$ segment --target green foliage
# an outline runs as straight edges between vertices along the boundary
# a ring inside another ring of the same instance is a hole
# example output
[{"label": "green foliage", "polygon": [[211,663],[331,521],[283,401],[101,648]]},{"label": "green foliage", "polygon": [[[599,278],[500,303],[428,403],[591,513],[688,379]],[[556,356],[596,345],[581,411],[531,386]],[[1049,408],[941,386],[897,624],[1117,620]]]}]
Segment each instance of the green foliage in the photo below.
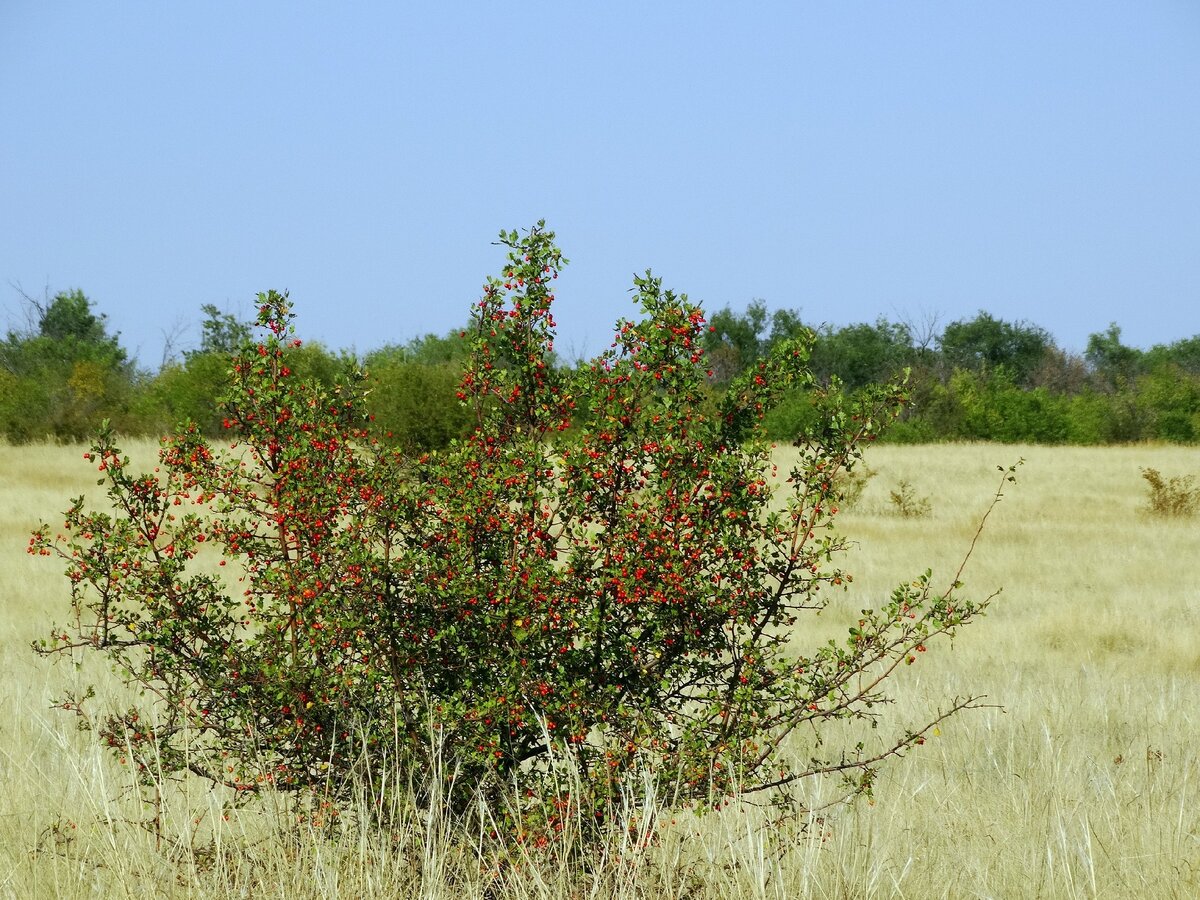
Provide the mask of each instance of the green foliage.
[{"label": "green foliage", "polygon": [[1069,434],[1062,402],[1043,388],[1022,390],[1007,379],[1007,374],[1002,370],[981,385],[979,392],[971,395],[974,404],[966,413],[966,437],[1010,443],[1026,442],[1051,444],[1064,442]]},{"label": "green foliage", "polygon": [[768,318],[765,304],[761,300],[751,301],[744,314],[737,314],[727,307],[713,314],[709,324],[709,329],[702,337],[702,345],[706,351],[715,382],[722,384],[728,383],[738,374],[754,366],[768,348],[766,330]]},{"label": "green foliage", "polygon": [[[634,280],[641,318],[619,322],[613,349],[572,372],[552,366],[554,283],[566,261],[541,223],[526,234],[501,234],[509,258],[473,310],[461,390],[471,416],[470,432],[445,450],[413,460],[370,440],[354,385],[297,376],[288,300],[275,293],[260,296],[259,341],[245,346],[233,363],[226,412],[236,444],[225,450],[210,445],[193,424],[164,440],[155,472],[136,475],[106,430],[86,457],[98,465],[109,496],[97,509],[78,497],[67,512],[63,538],[45,526],[32,538],[31,553],[61,556],[71,585],[72,615],[40,649],[49,654],[100,651],[142,698],[128,709],[94,714],[87,693],[63,701],[153,787],[164,777],[202,775],[246,800],[266,786],[343,803],[365,776],[425,785],[430,771],[456,773],[433,791],[464,816],[483,804],[518,830],[553,835],[570,818],[603,826],[615,816],[621,791],[647,775],[670,785],[678,802],[713,804],[736,792],[777,791],[815,773],[843,773],[851,795],[869,790],[876,764],[917,744],[936,723],[973,702],[957,699],[922,726],[898,730],[875,748],[823,746],[822,730],[841,719],[879,720],[888,677],[938,635],[951,634],[986,606],[934,588],[928,574],[897,589],[878,610],[863,610],[847,640],[797,652],[800,621],[824,608],[826,590],[849,579],[834,564],[846,541],[831,528],[847,473],[903,400],[897,387],[871,389],[851,404],[834,391],[821,396],[819,421],[805,433],[781,497],[772,490],[762,418],[787,392],[810,381],[803,341],[782,342],[709,405],[701,310],[648,274]],[[799,754],[780,752],[788,741],[805,742]],[[501,808],[514,789],[523,806]]]},{"label": "green foliage", "polygon": [[1106,404],[1105,443],[1128,443],[1146,440],[1153,437],[1153,415],[1133,390],[1121,390],[1110,395]]},{"label": "green foliage", "polygon": [[465,332],[457,330],[444,336],[429,334],[413,339],[402,345],[387,345],[368,354],[364,364],[370,369],[383,365],[397,363],[409,363],[436,366],[454,364],[461,368],[469,356],[470,346],[465,340]]},{"label": "green foliage", "polygon": [[1086,386],[1076,393],[1055,392],[1046,387],[1020,387],[1003,366],[987,374],[958,369],[946,382],[920,381],[916,386],[913,406],[886,438],[893,441],[982,440],[1016,443],[1043,443],[1104,444],[1159,440],[1183,443],[1194,442],[1200,434],[1200,377],[1192,376],[1172,364],[1154,368],[1115,391],[1103,384],[1099,390]]},{"label": "green foliage", "polygon": [[1151,436],[1163,440],[1180,443],[1194,442],[1200,435],[1200,375],[1191,374],[1175,362],[1168,362],[1154,368],[1137,380],[1135,391],[1136,402],[1146,411],[1148,429],[1152,429]]},{"label": "green foliage", "polygon": [[77,362],[91,362],[107,370],[119,370],[126,366],[128,361],[124,350],[120,347],[117,336],[108,336],[105,324],[106,317],[92,311],[91,301],[78,289],[58,293],[50,302],[43,304],[32,300],[38,320],[37,329],[26,333],[10,331],[0,346],[0,366],[16,375],[33,376],[68,373]]},{"label": "green foliage", "polygon": [[188,422],[194,423],[207,436],[218,436],[224,428],[220,400],[228,388],[230,356],[212,352],[194,352],[186,354],[182,363],[172,362],[165,365],[145,386],[142,392],[139,413],[143,423],[142,433],[165,434],[176,426]]},{"label": "green foliage", "polygon": [[9,440],[18,443],[42,440],[73,441],[84,439],[105,415],[119,421],[126,419],[134,387],[130,372],[112,369],[91,360],[81,359],[68,366],[46,368],[18,376],[8,375],[5,380],[11,393],[0,400],[0,427]]},{"label": "green foliage", "polygon": [[54,437],[52,427],[49,423],[54,402],[48,386],[44,381],[28,376],[20,376],[0,368],[0,429],[8,440],[15,443],[25,443]]},{"label": "green foliage", "polygon": [[213,354],[227,358],[238,352],[252,337],[252,324],[241,321],[234,314],[223,312],[213,304],[203,304],[201,309],[205,316],[201,326],[201,341],[199,349],[185,354],[186,358],[208,354]]},{"label": "green foliage", "polygon": [[1146,368],[1152,370],[1162,367],[1174,367],[1191,376],[1200,376],[1200,334],[1190,338],[1179,340],[1167,345],[1156,345],[1144,354],[1144,363]]},{"label": "green foliage", "polygon": [[1080,445],[1093,445],[1109,443],[1112,439],[1114,418],[1112,413],[1113,401],[1112,395],[1088,390],[1066,399],[1067,413],[1067,442]]},{"label": "green foliage", "polygon": [[819,400],[816,391],[812,388],[802,388],[791,390],[782,395],[776,405],[766,413],[764,420],[764,431],[769,439],[790,442],[796,439],[798,435],[809,434],[811,430],[819,425],[820,417]]},{"label": "green foliage", "polygon": [[[230,354],[204,349],[185,353],[183,362],[167,362],[155,376],[139,383],[127,416],[111,422],[121,433],[161,435],[188,423],[194,424],[202,435],[213,437],[221,435],[227,429],[229,420],[224,411],[222,399],[229,389]],[[319,344],[296,341],[282,350],[289,373],[299,381],[314,381],[331,390],[347,380],[355,378],[358,371],[357,361],[349,355],[332,353]],[[201,346],[212,345],[219,339],[209,336]]]},{"label": "green foliage", "polygon": [[470,413],[458,399],[461,365],[450,363],[431,364],[390,359],[368,366],[366,408],[374,421],[373,432],[384,440],[406,448],[422,451],[447,447],[453,440],[466,434],[471,421]]},{"label": "green foliage", "polygon": [[1149,494],[1146,510],[1156,516],[1172,518],[1194,516],[1200,509],[1200,489],[1197,485],[1193,476],[1178,476],[1167,478],[1154,468],[1141,469],[1142,477],[1146,480]]},{"label": "green foliage", "polygon": [[1055,346],[1047,348],[1039,365],[1030,377],[1027,387],[1042,388],[1055,395],[1075,395],[1088,388],[1091,382],[1091,374],[1085,361],[1082,357],[1063,350]]},{"label": "green foliage", "polygon": [[104,316],[93,312],[90,300],[79,289],[59,293],[46,304],[32,301],[38,320],[36,329],[24,333],[10,331],[0,346],[0,368],[8,373],[7,386],[11,392],[0,403],[0,425],[9,439],[20,442],[39,439],[78,440],[93,430],[101,415],[120,417],[127,407],[136,374],[116,336],[108,335]]},{"label": "green foliage", "polygon": [[927,444],[934,443],[946,439],[944,435],[936,431],[928,419],[914,415],[898,419],[880,438],[886,443],[899,444]]},{"label": "green foliage", "polygon": [[1116,323],[1111,323],[1105,332],[1090,334],[1084,357],[1092,367],[1104,385],[1113,390],[1117,390],[1130,383],[1139,370],[1142,356],[1141,351],[1121,343],[1121,330]]},{"label": "green foliage", "polygon": [[1005,369],[1001,368],[988,375],[965,370],[957,370],[946,385],[931,385],[925,390],[920,414],[933,433],[943,439],[962,440],[990,440],[1004,442],[1038,442],[1057,443],[1067,440],[1068,428],[1065,413],[1060,400],[1041,388],[1028,390],[1017,387]]},{"label": "green foliage", "polygon": [[781,309],[768,316],[766,304],[760,300],[753,300],[744,313],[739,314],[726,307],[711,316],[708,329],[703,335],[701,341],[706,354],[712,383],[725,386],[738,375],[750,370],[776,346],[791,340],[812,341],[812,331],[803,324],[797,310]]},{"label": "green foliage", "polygon": [[869,385],[887,383],[913,361],[915,356],[910,330],[903,324],[891,323],[880,317],[873,326],[865,323],[836,329],[828,326],[818,331],[812,353],[812,366],[814,377],[826,384],[833,378],[839,379],[849,391],[859,390]]},{"label": "green foliage", "polygon": [[80,289],[58,293],[51,303],[41,310],[38,337],[57,347],[56,357],[74,362],[85,359],[111,369],[127,362],[125,351],[119,346],[118,336],[107,335],[106,316],[94,314],[91,302]]},{"label": "green foliage", "polygon": [[364,375],[359,361],[355,355],[347,351],[334,351],[317,341],[305,341],[293,340],[292,345],[284,349],[284,359],[290,374],[300,381],[315,383],[325,390],[336,392],[347,383],[360,381]]},{"label": "green foliage", "polygon": [[944,363],[950,369],[963,369],[977,373],[986,373],[1001,367],[1007,371],[1015,384],[1022,386],[1028,385],[1047,353],[1054,345],[1051,337],[1044,329],[1026,322],[1010,323],[993,317],[981,310],[974,320],[953,322],[946,327],[939,341]]},{"label": "green foliage", "polygon": [[[931,331],[918,340],[908,325],[886,321],[810,330],[793,309],[770,310],[758,299],[741,312],[718,310],[700,339],[707,365],[706,402],[711,409],[733,380],[750,371],[776,347],[794,339],[809,343],[813,384],[787,391],[763,423],[768,437],[786,441],[819,423],[817,386],[848,395],[895,379],[903,370],[912,400],[884,440],[909,443],[946,440],[1094,444],[1161,440],[1185,444],[1200,441],[1200,335],[1143,351],[1123,345],[1118,325],[1090,336],[1086,359],[1060,350],[1042,328],[1025,322],[1009,323],[981,312],[973,319],[951,323],[935,342]],[[229,353],[248,337],[250,325],[210,304],[204,306],[200,346],[151,375],[136,371],[85,295],[76,289],[41,303],[26,297],[38,324],[0,341],[0,369],[8,374],[0,401],[0,433],[14,441],[82,439],[104,418],[126,434],[160,434],[184,420],[195,421],[206,436],[220,434],[223,416],[218,403]],[[287,350],[293,370],[302,378],[314,377],[328,387],[363,370],[370,378],[364,414],[374,418],[373,433],[394,444],[420,451],[440,448],[465,435],[471,419],[457,397],[457,385],[471,348],[458,331],[442,336],[431,334],[372,350],[363,360],[310,343]],[[580,409],[574,418],[581,423],[591,411]],[[545,364],[557,367],[561,362],[550,353]]]},{"label": "green foliage", "polygon": [[460,398],[459,384],[470,349],[464,333],[457,331],[443,337],[428,334],[402,345],[388,345],[367,355],[364,362],[368,386],[366,407],[373,421],[373,432],[384,440],[406,448],[421,451],[443,448],[467,433],[471,417]]}]

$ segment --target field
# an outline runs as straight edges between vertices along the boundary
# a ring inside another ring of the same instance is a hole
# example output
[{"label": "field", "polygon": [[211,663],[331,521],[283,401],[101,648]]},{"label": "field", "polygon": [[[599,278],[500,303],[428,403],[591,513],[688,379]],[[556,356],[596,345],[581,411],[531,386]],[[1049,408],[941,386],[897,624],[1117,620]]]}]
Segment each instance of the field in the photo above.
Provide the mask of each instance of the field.
[{"label": "field", "polygon": [[[67,587],[57,563],[25,554],[28,533],[42,518],[55,521],[71,495],[99,491],[78,447],[0,447],[0,662],[6,683],[0,716],[0,895],[16,897],[174,896],[321,897],[914,897],[1195,897],[1200,888],[1200,520],[1158,520],[1139,511],[1147,496],[1139,468],[1153,467],[1168,475],[1200,472],[1200,450],[1168,447],[1064,448],[956,445],[872,448],[866,462],[875,473],[860,500],[842,516],[842,530],[857,543],[845,566],[856,578],[800,642],[842,634],[856,612],[930,567],[940,582],[951,581],[999,479],[998,466],[1027,460],[988,524],[963,578],[974,597],[1003,588],[986,618],[948,643],[934,644],[898,681],[889,720],[903,728],[953,696],[983,693],[995,707],[965,712],[908,757],[882,769],[873,800],[830,812],[821,819],[769,827],[766,811],[738,805],[700,818],[680,814],[643,853],[596,860],[585,873],[553,859],[526,860],[507,876],[490,873],[436,819],[413,820],[409,833],[382,839],[349,831],[335,841],[301,831],[273,831],[268,811],[238,813],[223,821],[205,789],[169,799],[164,842],[129,822],[139,814],[134,799],[118,796],[128,774],[50,704],[63,688],[90,675],[34,657],[28,646],[66,613]],[[888,496],[903,479],[931,503],[928,517],[897,517]],[[134,446],[135,459],[149,462],[153,447]],[[813,797],[833,788],[816,783]]]}]

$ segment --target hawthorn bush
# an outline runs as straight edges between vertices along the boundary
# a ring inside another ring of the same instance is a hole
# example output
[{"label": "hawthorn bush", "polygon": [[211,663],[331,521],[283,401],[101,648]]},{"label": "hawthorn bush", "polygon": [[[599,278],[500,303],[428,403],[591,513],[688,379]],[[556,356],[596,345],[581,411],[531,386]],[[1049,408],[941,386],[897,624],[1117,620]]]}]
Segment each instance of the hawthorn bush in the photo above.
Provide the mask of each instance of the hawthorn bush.
[{"label": "hawthorn bush", "polygon": [[928,728],[978,699],[960,699],[874,746],[826,747],[811,738],[836,719],[877,720],[888,679],[938,635],[953,633],[986,606],[933,588],[927,573],[859,617],[846,640],[798,652],[804,620],[825,606],[825,589],[850,580],[832,563],[846,543],[831,529],[847,474],[904,400],[899,386],[871,389],[851,406],[837,392],[820,401],[794,467],[777,485],[761,426],[764,416],[788,391],[811,384],[805,340],[786,341],[731,384],[715,408],[707,399],[703,312],[649,275],[634,279],[641,318],[619,322],[611,349],[573,372],[552,365],[554,284],[565,261],[542,223],[525,233],[500,235],[509,252],[501,277],[488,279],[465,336],[471,352],[458,393],[472,421],[470,434],[443,451],[412,459],[369,439],[356,384],[323,387],[289,371],[293,316],[286,295],[260,294],[259,336],[233,360],[224,420],[233,442],[218,449],[193,425],[163,439],[158,467],[136,475],[106,428],[88,454],[108,488],[105,509],[74,500],[60,534],[45,525],[32,537],[30,552],[64,558],[72,594],[72,618],[38,647],[46,655],[94,649],[108,658],[139,699],[126,710],[93,712],[89,694],[62,700],[154,789],[171,777],[203,776],[244,800],[268,789],[341,802],[383,778],[544,835],[575,822],[607,824],[623,791],[650,772],[672,802],[708,805],[737,794],[776,790],[814,773],[844,773],[850,794],[869,789],[876,764],[920,742]]}]

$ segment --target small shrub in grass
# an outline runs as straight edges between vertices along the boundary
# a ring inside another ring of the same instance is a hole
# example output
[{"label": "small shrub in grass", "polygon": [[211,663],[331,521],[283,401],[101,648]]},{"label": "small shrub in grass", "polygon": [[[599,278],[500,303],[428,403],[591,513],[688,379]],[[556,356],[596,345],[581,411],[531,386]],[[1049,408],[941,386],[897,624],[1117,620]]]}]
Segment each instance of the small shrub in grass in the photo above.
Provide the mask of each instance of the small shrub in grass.
[{"label": "small shrub in grass", "polygon": [[916,490],[909,481],[901,478],[895,489],[889,491],[889,501],[894,514],[903,518],[923,518],[929,516],[932,510],[932,503],[928,496],[919,495]]},{"label": "small shrub in grass", "polygon": [[1159,471],[1153,468],[1141,469],[1142,476],[1147,483],[1149,495],[1146,509],[1153,515],[1164,517],[1190,517],[1200,510],[1200,489],[1197,485],[1193,476],[1164,477]]},{"label": "small shrub in grass", "polygon": [[841,504],[843,508],[850,508],[858,504],[870,481],[878,472],[869,468],[865,463],[859,462],[856,467],[846,469],[837,481],[837,487],[841,494]]},{"label": "small shrub in grass", "polygon": [[887,679],[937,636],[951,634],[987,606],[933,587],[928,575],[899,588],[876,609],[863,610],[847,639],[799,652],[792,648],[804,618],[823,609],[827,589],[849,580],[834,564],[846,542],[832,528],[847,473],[904,400],[898,387],[875,387],[853,402],[814,393],[819,415],[802,439],[780,503],[769,486],[771,448],[762,437],[762,418],[787,391],[811,384],[804,341],[787,342],[732,384],[716,406],[707,400],[703,312],[649,275],[634,280],[641,318],[619,322],[611,349],[573,372],[553,366],[553,292],[564,258],[542,225],[502,235],[509,259],[473,308],[468,360],[459,390],[471,422],[468,436],[435,453],[409,458],[368,439],[355,386],[299,381],[287,364],[293,317],[285,295],[260,295],[259,338],[233,360],[225,417],[233,443],[217,448],[191,426],[164,439],[155,471],[136,474],[106,429],[86,457],[99,467],[109,510],[75,499],[61,529],[40,528],[29,549],[66,560],[72,617],[38,649],[50,655],[92,649],[106,656],[141,697],[125,711],[92,712],[87,696],[63,700],[155,789],[165,777],[196,775],[224,785],[243,802],[264,789],[345,802],[373,769],[428,786],[427,772],[450,773],[432,797],[464,816],[480,810],[521,834],[595,829],[615,818],[633,778],[652,776],[672,803],[718,804],[732,794],[776,791],[814,773],[844,773],[851,794],[868,790],[877,764],[919,742],[933,725],[978,699],[958,699],[872,748],[824,746],[821,728],[840,719],[879,720]]}]

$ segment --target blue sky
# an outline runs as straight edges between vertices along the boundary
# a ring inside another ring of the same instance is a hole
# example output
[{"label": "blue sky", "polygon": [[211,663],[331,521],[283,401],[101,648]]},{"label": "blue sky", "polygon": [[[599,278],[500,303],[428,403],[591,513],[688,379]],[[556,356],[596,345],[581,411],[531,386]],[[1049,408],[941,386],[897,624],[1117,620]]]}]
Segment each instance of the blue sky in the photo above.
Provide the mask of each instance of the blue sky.
[{"label": "blue sky", "polygon": [[1200,333],[1200,3],[1190,0],[1061,2],[519,3],[119,2],[2,0],[0,18],[0,325],[21,325],[20,294],[82,287],[145,365],[161,360],[164,334],[179,332],[178,347],[195,343],[204,302],[249,315],[257,290],[290,289],[303,337],[361,351],[462,325],[486,275],[501,266],[496,232],[546,219],[572,262],[559,282],[560,351],[572,356],[601,350],[617,317],[631,314],[631,276],[648,268],[711,310],[760,298],[772,308],[799,308],[808,323],[972,318],[977,311],[1040,324],[1069,349],[1082,350],[1089,334],[1117,321],[1127,343],[1143,347]]}]

